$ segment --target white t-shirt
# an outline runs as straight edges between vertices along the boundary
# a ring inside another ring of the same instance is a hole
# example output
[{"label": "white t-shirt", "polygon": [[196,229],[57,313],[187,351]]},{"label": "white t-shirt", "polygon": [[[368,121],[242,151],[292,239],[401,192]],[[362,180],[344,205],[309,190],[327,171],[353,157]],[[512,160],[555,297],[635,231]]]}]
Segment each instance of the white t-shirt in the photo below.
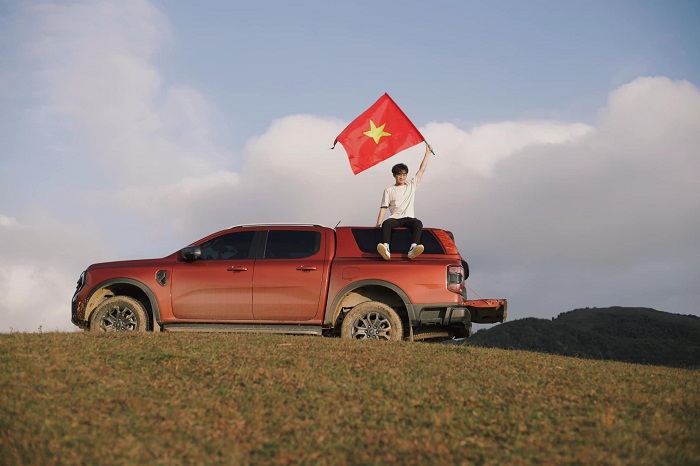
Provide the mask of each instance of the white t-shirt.
[{"label": "white t-shirt", "polygon": [[418,184],[414,176],[406,185],[393,185],[385,189],[382,199],[381,207],[388,207],[390,214],[390,218],[404,218],[408,217],[415,218],[414,207],[414,203],[415,195]]}]

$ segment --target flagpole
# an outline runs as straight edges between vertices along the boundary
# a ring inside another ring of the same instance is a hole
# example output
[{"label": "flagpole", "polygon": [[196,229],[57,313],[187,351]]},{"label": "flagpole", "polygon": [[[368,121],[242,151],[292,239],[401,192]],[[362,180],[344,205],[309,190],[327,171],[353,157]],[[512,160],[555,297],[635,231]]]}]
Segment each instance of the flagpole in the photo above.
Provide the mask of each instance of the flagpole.
[{"label": "flagpole", "polygon": [[424,140],[424,141],[426,145],[426,146],[430,148],[430,153],[431,151],[432,155],[435,155],[435,153],[432,149],[432,148],[428,142],[426,141],[428,140]]}]

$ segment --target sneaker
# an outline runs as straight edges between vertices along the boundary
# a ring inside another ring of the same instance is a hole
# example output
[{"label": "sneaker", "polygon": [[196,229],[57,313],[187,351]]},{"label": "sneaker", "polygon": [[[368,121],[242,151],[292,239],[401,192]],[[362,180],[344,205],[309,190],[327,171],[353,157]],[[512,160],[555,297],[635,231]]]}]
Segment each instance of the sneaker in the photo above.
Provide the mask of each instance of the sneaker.
[{"label": "sneaker", "polygon": [[377,250],[382,257],[386,260],[390,260],[391,255],[390,254],[389,245],[386,243],[379,243],[377,246]]},{"label": "sneaker", "polygon": [[423,245],[417,244],[419,245],[412,245],[408,253],[408,258],[410,259],[414,259],[418,256],[423,253],[424,249]]}]

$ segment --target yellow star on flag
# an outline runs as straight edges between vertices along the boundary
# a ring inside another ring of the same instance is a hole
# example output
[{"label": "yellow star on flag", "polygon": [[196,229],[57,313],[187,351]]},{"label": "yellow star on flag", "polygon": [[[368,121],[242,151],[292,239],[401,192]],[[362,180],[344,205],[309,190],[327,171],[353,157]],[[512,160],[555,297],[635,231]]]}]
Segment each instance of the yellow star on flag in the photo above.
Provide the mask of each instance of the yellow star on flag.
[{"label": "yellow star on flag", "polygon": [[381,126],[377,127],[374,122],[370,118],[370,130],[363,132],[363,134],[374,139],[375,143],[378,144],[382,136],[391,136],[391,133],[385,132],[384,129],[386,123],[382,124]]}]

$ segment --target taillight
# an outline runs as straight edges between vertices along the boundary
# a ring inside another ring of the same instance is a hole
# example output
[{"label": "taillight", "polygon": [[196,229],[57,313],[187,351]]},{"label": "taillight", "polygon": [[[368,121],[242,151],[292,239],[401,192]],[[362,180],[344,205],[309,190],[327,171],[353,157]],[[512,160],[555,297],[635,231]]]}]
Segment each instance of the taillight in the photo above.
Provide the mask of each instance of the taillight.
[{"label": "taillight", "polygon": [[464,280],[464,269],[462,265],[449,265],[447,268],[447,286],[448,290],[456,293],[461,294]]}]

